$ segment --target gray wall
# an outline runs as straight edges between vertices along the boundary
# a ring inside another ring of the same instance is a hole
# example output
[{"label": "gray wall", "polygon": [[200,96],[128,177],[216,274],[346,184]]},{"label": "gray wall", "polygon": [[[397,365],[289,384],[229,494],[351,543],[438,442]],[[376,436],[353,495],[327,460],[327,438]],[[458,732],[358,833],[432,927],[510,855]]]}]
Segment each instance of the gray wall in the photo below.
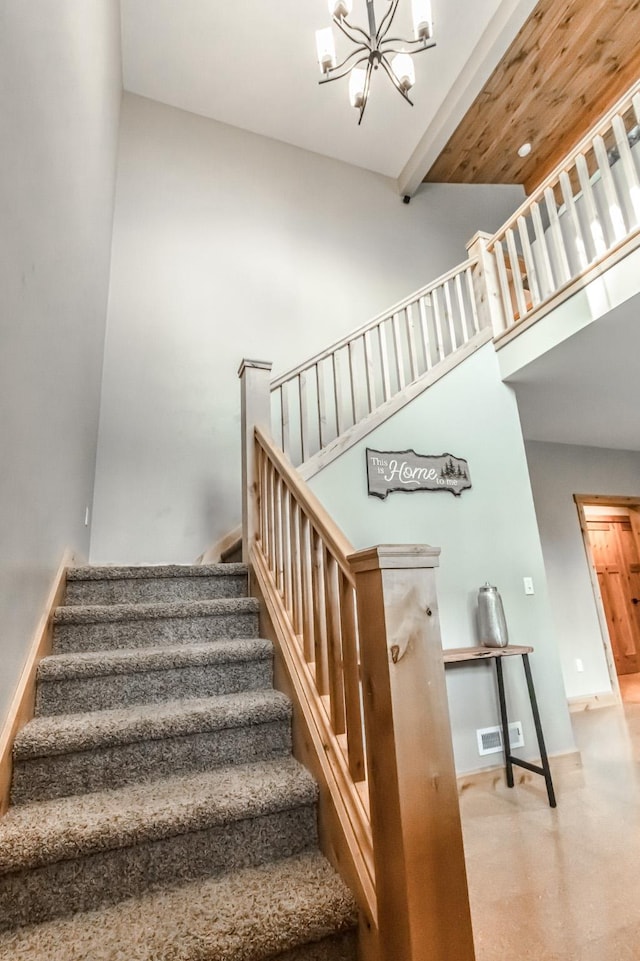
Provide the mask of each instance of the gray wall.
[{"label": "gray wall", "polygon": [[[500,588],[512,643],[535,646],[532,664],[549,751],[559,753],[574,749],[551,613],[543,561],[516,402],[512,389],[501,382],[494,348],[490,342],[313,478],[309,484],[357,549],[380,543],[427,543],[441,548],[438,591],[444,647],[459,647],[476,645],[475,616],[478,588],[488,580]],[[392,493],[384,501],[367,495],[365,448],[400,451],[411,448],[422,454],[450,453],[468,460],[473,488],[456,497],[448,492]],[[488,664],[448,668],[447,673],[455,756],[459,773],[500,763],[497,755],[479,757],[475,729],[498,724],[494,671]],[[524,722],[525,756],[537,753],[520,658],[505,663],[511,719]],[[524,576],[533,577],[535,595],[526,597],[522,586]]]},{"label": "gray wall", "polygon": [[409,205],[403,205],[389,180],[366,171],[128,94],[124,98],[91,557],[93,562],[189,562],[239,522],[239,389],[236,372],[243,356],[273,360],[275,374],[293,366],[465,258],[465,243],[478,228],[496,229],[522,199],[519,188],[426,185]]},{"label": "gray wall", "polygon": [[[528,441],[526,447],[532,486],[545,562],[567,696],[577,698],[609,692],[611,688],[582,534],[573,494],[600,494],[630,496],[640,496],[640,452]],[[581,659],[584,669],[583,673],[577,670],[576,659]]]},{"label": "gray wall", "polygon": [[0,16],[0,286],[2,297],[0,324],[0,639],[2,658],[0,677],[0,722],[4,716],[55,572],[67,547],[88,553],[88,529],[84,527],[85,508],[92,500],[104,328],[106,314],[121,81],[118,3],[114,0],[3,0]]}]

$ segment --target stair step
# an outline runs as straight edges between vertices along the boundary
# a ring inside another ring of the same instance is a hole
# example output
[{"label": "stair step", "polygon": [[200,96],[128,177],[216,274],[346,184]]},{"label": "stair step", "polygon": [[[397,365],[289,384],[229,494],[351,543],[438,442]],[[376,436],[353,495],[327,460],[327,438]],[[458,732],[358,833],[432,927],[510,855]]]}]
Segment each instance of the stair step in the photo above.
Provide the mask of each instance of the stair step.
[{"label": "stair step", "polygon": [[122,957],[129,961],[281,961],[356,961],[355,941],[356,907],[352,896],[325,859],[316,852],[307,852],[295,856],[211,878],[160,889],[114,905],[66,919],[24,928],[0,936],[0,961],[113,961]]},{"label": "stair step", "polygon": [[62,654],[93,650],[153,647],[163,644],[181,644],[209,641],[225,637],[229,638],[256,637],[258,633],[259,602],[254,598],[222,598],[206,601],[162,603],[62,606],[55,611],[53,622],[53,652]]},{"label": "stair step", "polygon": [[184,774],[236,762],[240,763],[280,756],[290,751],[290,701],[274,689],[239,693],[86,713],[35,718],[20,731],[15,740],[12,803],[17,804],[97,791],[174,774]]},{"label": "stair step", "polygon": [[237,564],[193,565],[166,565],[135,567],[71,567],[67,572],[66,605],[113,604],[155,602],[175,602],[246,596],[248,583],[248,570],[246,565]]},{"label": "stair step", "polygon": [[303,767],[290,758],[233,766],[186,777],[179,777],[83,796],[28,805],[13,809],[0,823],[0,928],[44,921],[65,914],[87,910],[141,893],[146,887],[219,874],[226,870],[290,856],[316,843],[316,785]]},{"label": "stair step", "polygon": [[272,642],[257,639],[222,640],[212,643],[123,650],[108,650],[45,657],[39,664],[36,706],[36,716],[86,712],[150,702],[202,697],[272,687]]}]

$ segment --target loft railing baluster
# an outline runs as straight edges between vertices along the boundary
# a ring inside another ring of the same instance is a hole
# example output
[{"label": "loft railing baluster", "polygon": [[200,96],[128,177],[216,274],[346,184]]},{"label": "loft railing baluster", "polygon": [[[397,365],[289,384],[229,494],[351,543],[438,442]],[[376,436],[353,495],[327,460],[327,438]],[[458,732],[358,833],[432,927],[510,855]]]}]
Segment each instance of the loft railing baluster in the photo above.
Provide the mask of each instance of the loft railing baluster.
[{"label": "loft railing baluster", "polygon": [[520,259],[516,248],[515,237],[513,230],[509,228],[505,233],[506,240],[511,272],[511,279],[519,318],[523,318],[528,311],[528,305],[525,295],[525,291],[521,269]]},{"label": "loft railing baluster", "polygon": [[631,229],[640,224],[640,182],[629,143],[628,136],[624,120],[619,114],[613,118],[612,125],[620,160],[624,183],[627,190],[622,195],[627,200],[628,221]]},{"label": "loft railing baluster", "polygon": [[507,268],[505,260],[502,242],[498,240],[494,245],[494,251],[498,274],[498,277],[503,304],[504,314],[506,321],[507,329],[515,323],[514,306],[509,283]]},{"label": "loft railing baluster", "polygon": [[388,351],[386,337],[386,328],[382,323],[378,327],[380,356],[381,358],[381,370],[383,394],[383,401],[388,400],[391,395],[390,376],[389,368]]},{"label": "loft railing baluster", "polygon": [[458,306],[458,314],[460,318],[460,322],[462,335],[462,342],[465,343],[469,340],[469,333],[467,321],[466,311],[461,280],[461,275],[457,274],[454,280],[454,285],[456,294],[456,298]]},{"label": "loft railing baluster", "polygon": [[591,259],[595,260],[603,255],[607,249],[607,245],[600,216],[594,196],[586,158],[582,153],[576,157],[576,168],[580,185],[582,190],[582,201],[584,205],[589,228],[589,233],[594,253]]},{"label": "loft railing baluster", "polygon": [[545,202],[550,223],[549,230],[551,237],[554,254],[553,263],[557,286],[561,286],[569,281],[571,272],[559,218],[554,190],[550,187],[544,190]]},{"label": "loft railing baluster", "polygon": [[458,346],[458,340],[456,331],[455,316],[453,310],[449,280],[444,285],[445,310],[450,339],[451,350],[455,350]]},{"label": "loft railing baluster", "polygon": [[469,266],[465,271],[465,276],[471,309],[473,333],[478,333],[480,329],[480,325],[473,281],[473,267]]},{"label": "loft railing baluster", "polygon": [[399,315],[396,311],[393,316],[392,321],[393,341],[395,360],[395,367],[397,379],[397,388],[400,392],[405,386],[405,378],[403,354],[402,348],[400,326]]},{"label": "loft railing baluster", "polygon": [[437,361],[442,361],[445,356],[445,351],[443,337],[442,322],[440,314],[440,309],[437,292],[437,289],[433,289],[431,296],[431,301],[434,315],[434,319],[436,334]]},{"label": "loft railing baluster", "polygon": [[541,301],[540,287],[538,281],[537,272],[529,238],[528,227],[525,218],[521,216],[517,222],[528,284],[528,288],[531,294],[533,306],[537,306]]},{"label": "loft railing baluster", "polygon": [[540,290],[542,299],[545,299],[553,293],[555,289],[552,266],[538,203],[533,202],[531,206],[532,218],[537,247],[536,251],[540,268]]},{"label": "loft railing baluster", "polygon": [[418,363],[413,312],[413,304],[408,304],[406,310],[406,318],[407,334],[409,353],[409,362],[411,381],[415,381],[419,375],[419,367]]},{"label": "loft railing baluster", "polygon": [[373,369],[373,361],[371,353],[370,338],[370,332],[366,331],[363,336],[364,364],[366,381],[367,401],[368,412],[371,413],[375,408],[376,404],[375,387]]},{"label": "loft railing baluster", "polygon": [[569,175],[566,171],[562,171],[559,178],[560,185],[570,223],[580,272],[587,267],[589,260],[584,241],[582,230],[577,211],[571,181]]},{"label": "loft railing baluster", "polygon": [[596,160],[600,174],[605,200],[604,208],[605,217],[609,224],[610,232],[610,247],[622,240],[628,231],[622,214],[622,209],[613,178],[609,159],[603,138],[599,135],[594,138],[593,144]]},{"label": "loft railing baluster", "polygon": [[431,340],[428,327],[428,319],[426,309],[426,297],[422,296],[418,300],[419,308],[420,323],[424,352],[426,371],[432,368],[434,363],[431,348]]}]

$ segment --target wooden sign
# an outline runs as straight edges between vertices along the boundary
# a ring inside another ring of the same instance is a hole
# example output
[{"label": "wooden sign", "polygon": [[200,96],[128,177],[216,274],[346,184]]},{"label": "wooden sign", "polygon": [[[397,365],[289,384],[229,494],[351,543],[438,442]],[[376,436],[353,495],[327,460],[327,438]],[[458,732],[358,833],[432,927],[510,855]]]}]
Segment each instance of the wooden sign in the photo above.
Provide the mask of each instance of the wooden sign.
[{"label": "wooden sign", "polygon": [[389,493],[399,491],[409,492],[420,491],[449,491],[455,495],[472,486],[467,461],[447,453],[440,455],[421,455],[412,450],[396,452],[384,452],[366,448],[368,493],[384,500]]}]

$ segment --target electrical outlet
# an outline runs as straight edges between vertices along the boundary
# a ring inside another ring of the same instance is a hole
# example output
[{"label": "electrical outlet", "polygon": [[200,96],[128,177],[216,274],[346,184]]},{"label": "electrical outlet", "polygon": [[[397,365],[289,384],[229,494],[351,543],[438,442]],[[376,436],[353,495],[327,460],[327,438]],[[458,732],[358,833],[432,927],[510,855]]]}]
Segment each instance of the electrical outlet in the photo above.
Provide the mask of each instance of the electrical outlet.
[{"label": "electrical outlet", "polygon": [[584,672],[584,667],[582,659],[578,658],[576,660],[576,668],[577,672]]},{"label": "electrical outlet", "polygon": [[524,591],[525,595],[532,595],[535,593],[534,590],[533,579],[530,577],[524,577],[523,580],[524,587]]}]

